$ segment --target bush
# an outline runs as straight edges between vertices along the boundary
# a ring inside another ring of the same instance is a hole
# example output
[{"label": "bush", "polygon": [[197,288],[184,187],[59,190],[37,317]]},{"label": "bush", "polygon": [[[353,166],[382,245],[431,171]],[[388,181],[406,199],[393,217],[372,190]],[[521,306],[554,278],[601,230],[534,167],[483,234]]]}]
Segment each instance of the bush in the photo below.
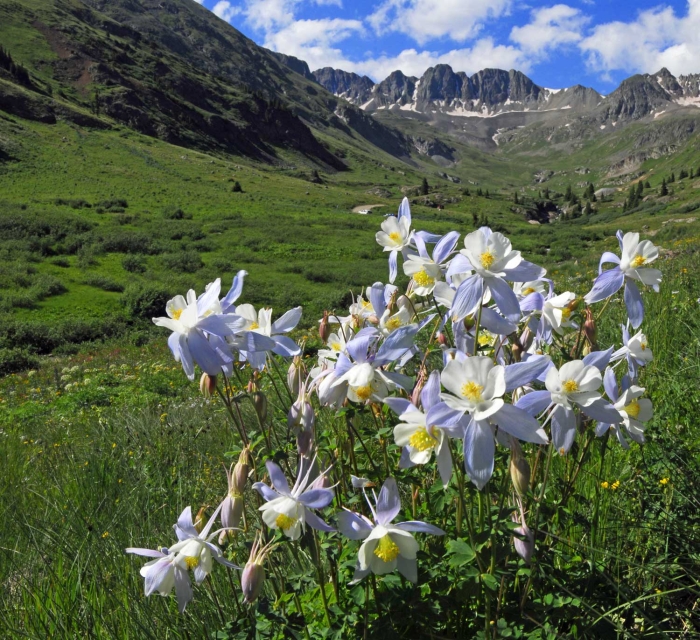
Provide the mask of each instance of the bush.
[{"label": "bush", "polygon": [[70,263],[68,259],[63,257],[59,257],[52,260],[51,263],[56,266],[64,268],[68,268],[70,267]]},{"label": "bush", "polygon": [[184,273],[193,273],[201,269],[204,265],[200,255],[195,251],[183,251],[179,253],[170,254],[163,256],[163,264],[168,270]]},{"label": "bush", "polygon": [[96,206],[100,207],[106,210],[113,210],[118,208],[123,209],[128,208],[128,203],[126,199],[119,198],[115,198],[98,202]]},{"label": "bush", "polygon": [[146,265],[145,260],[137,256],[129,254],[124,257],[122,261],[122,266],[127,272],[134,273],[142,273],[146,271]]},{"label": "bush", "polygon": [[165,219],[176,220],[188,219],[192,219],[192,215],[184,212],[181,208],[174,205],[168,205],[163,209],[162,214]]},{"label": "bush", "polygon": [[239,181],[235,181],[235,182],[232,188],[232,192],[237,193],[243,192],[241,185]]},{"label": "bush", "polygon": [[128,231],[115,231],[104,236],[102,240],[102,247],[104,251],[116,253],[132,253],[151,254],[158,253],[159,249],[150,236],[144,233]]},{"label": "bush", "polygon": [[34,368],[38,365],[38,359],[30,353],[27,349],[19,348],[0,348],[0,376],[6,375]]},{"label": "bush", "polygon": [[159,285],[148,283],[137,283],[127,286],[122,296],[121,300],[124,307],[129,314],[134,317],[148,319],[155,317],[164,315],[165,306],[171,295],[166,289]]}]

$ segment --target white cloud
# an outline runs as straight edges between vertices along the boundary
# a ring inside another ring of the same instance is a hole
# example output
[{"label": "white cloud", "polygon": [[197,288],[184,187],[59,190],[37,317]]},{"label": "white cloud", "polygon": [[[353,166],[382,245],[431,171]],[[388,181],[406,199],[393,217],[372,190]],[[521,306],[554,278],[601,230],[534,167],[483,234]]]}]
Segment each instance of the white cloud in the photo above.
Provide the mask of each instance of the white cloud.
[{"label": "white cloud", "polygon": [[421,45],[433,39],[446,37],[462,42],[477,35],[485,21],[508,14],[512,0],[437,0],[384,0],[376,10],[366,19],[378,33],[390,31],[398,31],[404,33]]},{"label": "white cloud", "polygon": [[687,15],[678,17],[671,7],[659,7],[639,13],[635,20],[628,22],[618,21],[597,25],[589,36],[578,45],[586,56],[589,67],[596,71],[606,73],[615,70],[652,73],[665,66],[674,74],[697,73],[700,69],[700,0],[689,0]]},{"label": "white cloud", "polygon": [[532,10],[531,21],[528,25],[514,27],[510,34],[510,40],[519,45],[522,49],[530,54],[539,55],[545,55],[548,51],[568,45],[576,44],[583,39],[583,31],[590,18],[584,15],[579,9],[563,4],[558,4],[554,6]]},{"label": "white cloud", "polygon": [[311,70],[326,66],[332,66],[348,70],[349,62],[342,53],[335,45],[355,34],[364,30],[364,24],[357,20],[331,19],[320,19],[316,20],[297,20],[290,23],[282,29],[269,33],[265,41],[264,46],[283,53],[295,56],[307,62]]},{"label": "white cloud", "polygon": [[213,13],[220,18],[228,22],[230,22],[233,17],[241,13],[243,11],[238,7],[236,7],[226,0],[221,0],[216,3],[212,9]]},{"label": "white cloud", "polygon": [[471,48],[461,48],[442,53],[433,52],[425,50],[407,49],[395,56],[382,56],[357,62],[349,62],[348,70],[367,75],[378,82],[386,78],[392,71],[401,70],[405,75],[421,76],[427,68],[439,64],[448,64],[456,71],[461,71],[472,74],[485,68],[519,69],[525,71],[529,71],[529,64],[519,49],[510,46],[496,45],[490,37],[478,40]]}]

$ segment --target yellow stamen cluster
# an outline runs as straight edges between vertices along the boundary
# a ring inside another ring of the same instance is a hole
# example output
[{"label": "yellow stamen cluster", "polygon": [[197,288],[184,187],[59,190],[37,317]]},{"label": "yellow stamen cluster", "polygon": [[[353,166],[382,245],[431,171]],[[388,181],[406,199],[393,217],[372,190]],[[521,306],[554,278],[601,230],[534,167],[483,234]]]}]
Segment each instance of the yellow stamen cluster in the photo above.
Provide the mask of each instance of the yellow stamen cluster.
[{"label": "yellow stamen cluster", "polygon": [[172,312],[172,318],[175,320],[179,320],[180,317],[183,311],[183,309],[174,309]]},{"label": "yellow stamen cluster", "polygon": [[380,539],[374,551],[375,555],[385,562],[390,562],[396,559],[400,551],[398,546],[391,538],[388,534]]},{"label": "yellow stamen cluster", "polygon": [[529,287],[521,291],[521,295],[525,296],[530,295],[530,294],[535,292],[535,289],[531,287]]},{"label": "yellow stamen cluster", "polygon": [[645,342],[641,342],[640,345],[641,350],[644,351],[648,348],[648,344]]},{"label": "yellow stamen cluster", "polygon": [[438,443],[427,431],[426,427],[422,427],[409,437],[409,445],[415,449],[422,452],[432,448]]},{"label": "yellow stamen cluster", "polygon": [[462,395],[472,402],[480,402],[483,400],[482,393],[484,387],[471,380],[462,386]]},{"label": "yellow stamen cluster", "polygon": [[479,258],[483,268],[488,269],[492,266],[496,258],[494,254],[491,250],[487,250],[481,254]]},{"label": "yellow stamen cluster", "polygon": [[248,330],[252,330],[251,331],[259,328],[259,324],[257,322],[253,322],[250,326]]},{"label": "yellow stamen cluster", "polygon": [[188,569],[188,570],[192,570],[198,566],[200,561],[199,557],[190,556],[186,556],[185,559],[185,563]]},{"label": "yellow stamen cluster", "polygon": [[638,400],[634,398],[628,405],[624,406],[624,410],[630,418],[637,418],[640,412],[640,406]]},{"label": "yellow stamen cluster", "polygon": [[563,307],[565,308],[562,308],[562,318],[564,321],[568,321],[571,315],[571,311],[572,310],[567,307]]},{"label": "yellow stamen cluster", "polygon": [[276,519],[275,523],[279,529],[285,531],[289,529],[294,526],[298,519],[285,515],[287,514],[279,514]]},{"label": "yellow stamen cluster", "polygon": [[401,325],[401,320],[397,317],[392,317],[385,324],[386,328],[392,331],[400,327]]},{"label": "yellow stamen cluster", "polygon": [[425,269],[421,269],[421,270],[414,274],[413,279],[418,286],[425,287],[429,287],[435,283],[435,279],[427,273]]},{"label": "yellow stamen cluster", "polygon": [[367,401],[371,397],[372,393],[372,389],[370,385],[359,387],[355,390],[356,395],[362,402]]},{"label": "yellow stamen cluster", "polygon": [[401,234],[395,231],[389,234],[389,238],[394,242],[399,244],[402,240]]},{"label": "yellow stamen cluster", "polygon": [[634,268],[637,268],[643,266],[646,262],[646,258],[640,255],[638,255],[631,261],[630,265]]},{"label": "yellow stamen cluster", "polygon": [[577,382],[573,379],[569,379],[562,383],[562,388],[565,393],[574,393],[579,390],[579,386]]},{"label": "yellow stamen cluster", "polygon": [[342,351],[342,348],[340,343],[338,342],[334,342],[329,345],[332,350],[335,351],[339,352]]}]

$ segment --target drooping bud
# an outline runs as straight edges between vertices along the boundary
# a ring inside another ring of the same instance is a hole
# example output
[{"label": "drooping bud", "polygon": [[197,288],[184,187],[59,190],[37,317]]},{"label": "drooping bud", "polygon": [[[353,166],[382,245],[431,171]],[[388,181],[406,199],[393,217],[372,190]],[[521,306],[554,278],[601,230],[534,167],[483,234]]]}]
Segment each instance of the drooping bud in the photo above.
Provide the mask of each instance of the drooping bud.
[{"label": "drooping bud", "polygon": [[259,419],[261,423],[265,423],[267,416],[267,400],[265,395],[261,391],[257,390],[252,394],[252,402]]},{"label": "drooping bud", "polygon": [[511,479],[514,487],[519,496],[525,496],[529,490],[531,473],[530,465],[523,455],[519,442],[515,438],[511,438],[511,447],[510,470]]},{"label": "drooping bud", "polygon": [[241,583],[245,603],[250,604],[255,602],[259,596],[265,580],[265,572],[263,564],[267,556],[276,546],[271,543],[269,543],[260,549],[261,534],[258,534],[254,541],[248,561],[245,566],[241,576]]},{"label": "drooping bud", "polygon": [[229,490],[241,494],[243,493],[251,468],[251,458],[249,446],[246,446],[239,455],[239,459],[230,475]]},{"label": "drooping bud", "polygon": [[597,329],[594,317],[591,310],[588,306],[585,311],[585,320],[583,324],[583,330],[586,338],[592,349],[595,349],[597,345],[596,338],[597,340]]},{"label": "drooping bud", "polygon": [[328,311],[324,311],[322,320],[319,325],[319,336],[323,343],[326,344],[331,334],[331,330]]},{"label": "drooping bud", "polygon": [[416,383],[412,392],[411,401],[414,406],[418,407],[420,403],[421,397],[421,393],[427,381],[427,372],[424,366],[420,368],[418,373]]},{"label": "drooping bud", "polygon": [[534,549],[534,535],[523,519],[521,526],[516,527],[513,531],[514,535],[513,540],[515,549],[518,554],[526,563],[530,563]]},{"label": "drooping bud", "polygon": [[447,339],[446,335],[442,332],[438,332],[436,337],[438,342],[441,346],[446,346],[447,344]]},{"label": "drooping bud", "polygon": [[198,533],[201,533],[202,529],[203,529],[206,522],[206,512],[207,506],[205,505],[200,508],[196,515],[194,522],[194,526]]},{"label": "drooping bud", "polygon": [[518,339],[516,339],[511,346],[511,351],[515,362],[520,362],[522,358],[522,355],[524,351]]},{"label": "drooping bud", "polygon": [[475,325],[476,324],[475,320],[473,316],[466,316],[463,321],[464,328],[465,328],[467,332],[471,330]]},{"label": "drooping bud", "polygon": [[216,391],[217,379],[216,375],[211,376],[206,373],[203,373],[200,379],[200,391],[205,398],[210,398]]},{"label": "drooping bud", "polygon": [[575,311],[580,305],[582,299],[576,298],[570,302],[566,305],[566,308],[571,312]]},{"label": "drooping bud", "polygon": [[527,351],[530,347],[534,338],[534,334],[529,327],[526,327],[521,334],[519,341],[523,351]]},{"label": "drooping bud", "polygon": [[[222,527],[226,529],[235,529],[239,527],[244,508],[244,492],[251,466],[251,459],[249,447],[245,447],[242,451],[236,464],[226,471],[228,484],[228,493],[222,504],[220,515]],[[220,544],[223,544],[226,538],[234,532],[229,531],[222,531],[219,537]]]},{"label": "drooping bud", "polygon": [[300,356],[295,356],[292,361],[288,370],[287,377],[287,383],[292,395],[298,395],[302,380],[306,377],[306,369]]}]

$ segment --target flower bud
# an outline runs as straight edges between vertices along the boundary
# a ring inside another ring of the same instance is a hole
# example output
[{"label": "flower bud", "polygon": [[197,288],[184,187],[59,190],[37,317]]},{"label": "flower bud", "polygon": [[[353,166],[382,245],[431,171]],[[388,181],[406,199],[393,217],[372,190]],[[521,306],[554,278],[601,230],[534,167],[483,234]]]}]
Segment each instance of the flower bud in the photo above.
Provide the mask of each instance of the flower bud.
[{"label": "flower bud", "polygon": [[294,396],[298,395],[301,385],[302,380],[306,377],[306,371],[301,356],[295,356],[292,361],[288,370],[287,377],[287,381],[288,387]]},{"label": "flower bud", "polygon": [[200,391],[205,398],[210,398],[216,391],[217,379],[216,375],[210,376],[206,373],[203,373],[200,379]]},{"label": "flower bud", "polygon": [[244,601],[248,604],[254,603],[257,599],[262,589],[265,579],[265,571],[263,565],[253,561],[248,561],[245,566],[241,578],[241,584],[244,597]]},{"label": "flower bud", "polygon": [[518,554],[525,562],[529,564],[534,550],[534,534],[524,521],[523,521],[521,526],[517,527],[513,530],[514,536],[513,540],[515,549]]},{"label": "flower bud", "polygon": [[416,383],[413,390],[412,394],[411,399],[412,404],[417,407],[420,405],[421,397],[421,393],[426,383],[427,379],[427,373],[425,367],[421,367],[418,373]]},{"label": "flower bud", "polygon": [[592,348],[596,348],[597,329],[594,317],[591,310],[588,306],[585,311],[585,320],[583,325],[583,329],[585,336]]},{"label": "flower bud", "polygon": [[200,533],[204,527],[206,520],[206,509],[207,509],[206,505],[200,508],[194,520],[194,526],[198,533]]},{"label": "flower bud", "polygon": [[522,451],[519,444],[513,445],[510,463],[510,473],[512,482],[515,489],[519,496],[526,495],[530,487],[530,479],[531,473],[530,466],[526,459],[522,456]]},{"label": "flower bud", "polygon": [[516,339],[511,346],[511,351],[515,362],[520,362],[524,351],[519,341]]},{"label": "flower bud", "polygon": [[566,305],[566,308],[571,312],[575,311],[580,305],[581,301],[579,298],[576,298],[570,302]]},{"label": "flower bud", "polygon": [[250,471],[251,463],[251,459],[249,447],[246,446],[242,451],[230,477],[230,485],[229,490],[239,494],[243,493]]},{"label": "flower bud", "polygon": [[442,332],[438,332],[436,337],[438,342],[441,346],[446,346],[447,344],[447,339],[446,335]]},{"label": "flower bud", "polygon": [[473,316],[466,316],[463,321],[464,328],[468,331],[470,331],[475,325],[476,324],[475,319]]},{"label": "flower bud", "polygon": [[302,456],[308,457],[313,447],[313,431],[310,429],[300,429],[297,434],[296,437],[298,453]]},{"label": "flower bud", "polygon": [[252,394],[252,402],[259,419],[261,423],[265,423],[267,416],[267,400],[264,394],[261,391],[257,390]]},{"label": "flower bud", "polygon": [[331,330],[328,311],[324,311],[322,319],[319,326],[319,336],[323,343],[326,344],[331,333]]}]

